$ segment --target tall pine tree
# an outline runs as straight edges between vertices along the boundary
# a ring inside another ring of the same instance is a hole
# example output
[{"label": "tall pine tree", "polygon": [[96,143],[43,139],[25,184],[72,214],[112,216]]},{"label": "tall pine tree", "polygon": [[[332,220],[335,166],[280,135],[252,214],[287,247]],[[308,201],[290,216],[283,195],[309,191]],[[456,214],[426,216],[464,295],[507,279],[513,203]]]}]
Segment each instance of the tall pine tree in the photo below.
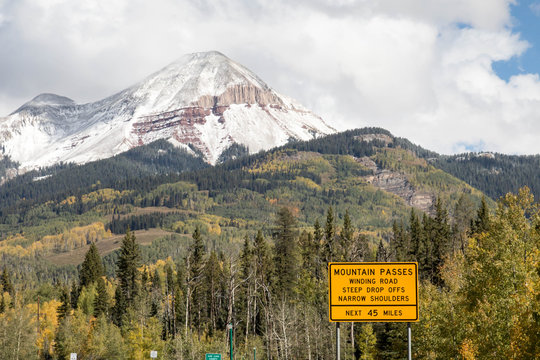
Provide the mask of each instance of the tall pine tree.
[{"label": "tall pine tree", "polygon": [[291,212],[287,208],[283,207],[278,212],[276,220],[276,230],[274,262],[276,278],[276,293],[286,297],[291,297],[296,283],[298,267],[297,241],[295,231],[296,222]]},{"label": "tall pine tree", "polygon": [[332,207],[329,207],[327,213],[326,222],[324,232],[324,245],[323,247],[325,262],[331,262],[335,260],[336,255],[335,232],[335,223],[333,211]]},{"label": "tall pine tree", "polygon": [[104,275],[104,268],[103,263],[96,246],[93,242],[90,247],[85,256],[85,258],[81,266],[81,269],[79,275],[79,284],[81,288],[97,281],[100,277]]},{"label": "tall pine tree", "polygon": [[471,226],[471,235],[477,234],[481,234],[482,232],[486,232],[490,230],[490,220],[489,209],[485,197],[482,197],[481,204],[477,212],[476,219],[473,220]]},{"label": "tall pine tree", "polygon": [[340,249],[339,254],[340,252],[339,260],[344,261],[353,261],[355,256],[353,253],[353,239],[354,231],[348,210],[346,210],[344,217],[343,227],[340,233],[339,240],[340,238]]},{"label": "tall pine tree", "polygon": [[109,309],[109,297],[106,288],[105,282],[101,276],[97,280],[97,284],[96,288],[97,294],[94,300],[94,315],[97,319],[101,314],[108,315]]},{"label": "tall pine tree", "polygon": [[203,313],[205,307],[204,296],[203,278],[204,262],[206,253],[199,227],[197,226],[193,234],[192,233],[193,241],[188,251],[189,251],[187,260],[188,268],[188,276],[187,280],[188,290],[188,300],[185,312],[189,314],[188,318],[193,322],[196,327],[199,334],[201,329]]},{"label": "tall pine tree", "polygon": [[133,305],[139,292],[139,273],[138,269],[141,261],[141,254],[139,246],[136,242],[135,235],[128,229],[124,238],[123,238],[117,265],[117,274],[120,284],[119,284],[126,302],[129,306]]}]

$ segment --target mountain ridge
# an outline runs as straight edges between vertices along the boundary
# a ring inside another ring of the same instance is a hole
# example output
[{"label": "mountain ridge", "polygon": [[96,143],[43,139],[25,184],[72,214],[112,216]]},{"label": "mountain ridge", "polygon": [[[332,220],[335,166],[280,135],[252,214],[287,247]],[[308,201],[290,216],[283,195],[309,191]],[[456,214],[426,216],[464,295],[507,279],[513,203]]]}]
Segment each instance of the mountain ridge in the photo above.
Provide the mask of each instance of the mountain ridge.
[{"label": "mountain ridge", "polygon": [[48,93],[38,95],[5,118],[0,118],[0,142],[4,147],[4,152],[21,165],[21,172],[62,162],[84,163],[112,156],[140,145],[147,144],[158,139],[168,139],[176,146],[190,151],[190,144],[200,151],[208,163],[215,164],[222,152],[235,143],[247,146],[252,153],[285,144],[290,138],[304,140],[336,131],[319,117],[293,100],[274,91],[254,73],[218,52],[212,52],[188,54],[130,87],[94,103],[78,104],[67,97]]}]

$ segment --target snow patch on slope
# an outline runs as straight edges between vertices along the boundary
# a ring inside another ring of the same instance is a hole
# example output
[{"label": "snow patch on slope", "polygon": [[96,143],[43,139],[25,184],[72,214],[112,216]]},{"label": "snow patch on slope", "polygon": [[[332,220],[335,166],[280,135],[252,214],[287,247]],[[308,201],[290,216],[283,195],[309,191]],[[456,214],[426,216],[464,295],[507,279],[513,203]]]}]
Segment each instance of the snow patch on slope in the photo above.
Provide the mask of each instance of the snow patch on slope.
[{"label": "snow patch on slope", "polygon": [[21,162],[21,172],[43,166],[48,166],[60,162],[70,162],[83,163],[113,156],[136,146],[146,144],[162,137],[192,152],[187,144],[191,144],[201,150],[209,163],[215,164],[221,152],[236,142],[247,146],[252,153],[286,143],[291,138],[306,140],[324,134],[334,133],[335,129],[330,127],[320,118],[295,101],[272,90],[256,75],[243,66],[229,59],[219,52],[188,54],[129,88],[97,102],[79,105],[69,98],[53,94],[42,94],[27,102],[11,115],[0,119],[0,142],[14,161]]}]

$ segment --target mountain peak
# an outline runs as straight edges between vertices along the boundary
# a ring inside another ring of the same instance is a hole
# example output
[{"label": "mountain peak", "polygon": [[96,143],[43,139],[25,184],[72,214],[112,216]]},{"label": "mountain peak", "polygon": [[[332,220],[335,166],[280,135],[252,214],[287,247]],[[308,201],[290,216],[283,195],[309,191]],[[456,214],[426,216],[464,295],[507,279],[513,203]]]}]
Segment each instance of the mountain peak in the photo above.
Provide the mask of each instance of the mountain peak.
[{"label": "mountain peak", "polygon": [[70,105],[75,104],[73,100],[67,97],[58,95],[57,94],[47,93],[42,93],[35,97],[29,102],[36,105]]},{"label": "mountain peak", "polygon": [[38,108],[46,106],[57,107],[66,106],[70,106],[75,105],[75,101],[67,97],[54,94],[50,93],[42,93],[35,97],[31,100],[24,104],[12,113],[13,114],[17,113],[23,110],[30,108]]},{"label": "mountain peak", "polygon": [[319,135],[336,132],[319,117],[287,97],[279,94],[272,89],[253,72],[217,51],[187,54],[131,87],[97,102],[78,105],[68,98],[52,94],[41,94],[24,105],[12,115],[0,120],[0,141],[13,159],[20,162],[25,169],[51,165],[60,161],[81,163],[109,157],[137,146],[150,143],[158,139],[168,139],[177,146],[196,148],[209,163],[216,164],[220,154],[234,144],[242,144],[254,152],[284,144],[291,139],[307,140]]},{"label": "mountain peak", "polygon": [[220,59],[224,61],[232,61],[232,60],[222,53],[218,51],[214,50],[210,50],[210,51],[201,52],[197,52],[186,54],[182,57],[188,57],[202,59]]},{"label": "mountain peak", "polygon": [[[141,99],[155,112],[172,110],[200,103],[201,97],[218,97],[223,94],[229,89],[234,87],[253,88],[263,92],[271,91],[270,87],[249,69],[235,62],[219,52],[214,51],[187,54],[148,77],[134,87],[134,96]],[[255,103],[247,99],[236,99],[244,103]]]}]

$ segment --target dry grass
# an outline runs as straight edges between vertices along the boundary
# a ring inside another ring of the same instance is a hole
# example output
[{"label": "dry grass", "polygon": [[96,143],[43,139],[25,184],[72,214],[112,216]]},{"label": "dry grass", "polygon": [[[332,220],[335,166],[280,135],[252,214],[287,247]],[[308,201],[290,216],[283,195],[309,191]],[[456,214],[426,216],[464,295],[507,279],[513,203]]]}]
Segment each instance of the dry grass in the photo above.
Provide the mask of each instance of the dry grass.
[{"label": "dry grass", "polygon": [[[88,250],[90,245],[88,245],[65,253],[55,254],[45,258],[50,262],[59,265],[77,265],[83,262],[85,254]],[[149,244],[156,239],[174,233],[158,229],[151,229],[147,230],[141,230],[133,231],[136,237],[136,242],[142,245]],[[115,250],[120,248],[124,235],[115,235],[113,236],[102,240],[96,243],[98,249],[101,256],[103,256]]]}]

